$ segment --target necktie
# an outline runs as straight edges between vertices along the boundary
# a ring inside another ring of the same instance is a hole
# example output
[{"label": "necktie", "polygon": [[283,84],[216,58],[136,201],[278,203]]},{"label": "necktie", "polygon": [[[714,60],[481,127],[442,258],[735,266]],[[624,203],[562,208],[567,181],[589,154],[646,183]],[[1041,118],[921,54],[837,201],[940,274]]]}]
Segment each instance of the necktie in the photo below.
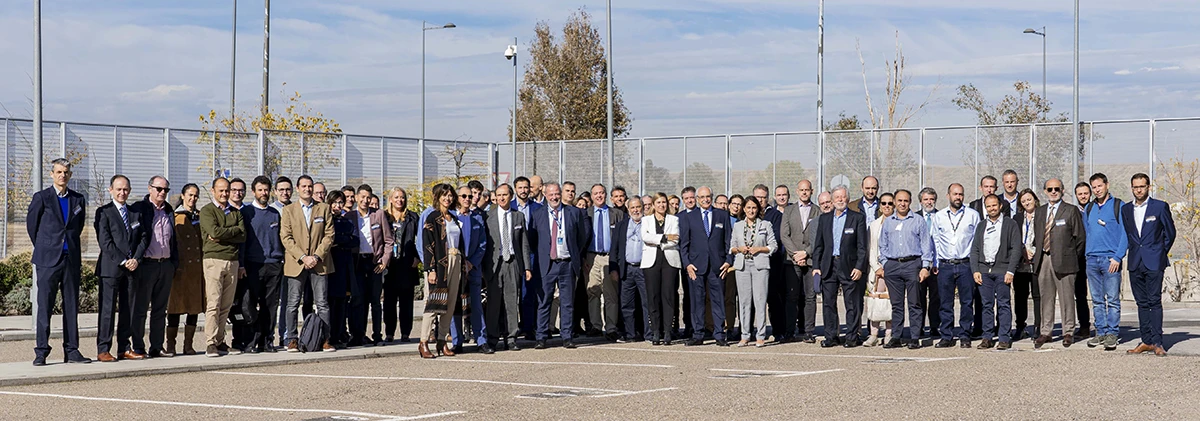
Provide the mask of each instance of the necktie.
[{"label": "necktie", "polygon": [[596,249],[601,252],[606,252],[607,250],[604,246],[605,221],[602,217],[603,213],[601,209],[597,207],[596,216]]},{"label": "necktie", "polygon": [[511,236],[510,217],[508,212],[501,212],[502,218],[502,225],[500,234],[501,238],[502,252],[503,261],[508,261],[509,258],[510,244],[509,236]]},{"label": "necktie", "polygon": [[119,212],[120,215],[126,229],[127,231],[129,228],[129,223],[127,215],[127,211],[125,207],[123,206],[122,206],[118,208]]},{"label": "necktie", "polygon": [[1051,243],[1051,230],[1053,226],[1054,215],[1055,207],[1051,206],[1047,210],[1047,217],[1045,222],[1044,237],[1044,241],[1043,252],[1049,252]]},{"label": "necktie", "polygon": [[703,213],[703,223],[705,228],[706,236],[712,235],[711,234],[711,230],[709,222],[709,212],[710,211],[706,210]]},{"label": "necktie", "polygon": [[552,216],[550,227],[551,232],[554,237],[550,249],[550,256],[552,260],[558,260],[559,258],[557,242],[559,233],[558,220],[558,214],[560,211],[551,210]]}]

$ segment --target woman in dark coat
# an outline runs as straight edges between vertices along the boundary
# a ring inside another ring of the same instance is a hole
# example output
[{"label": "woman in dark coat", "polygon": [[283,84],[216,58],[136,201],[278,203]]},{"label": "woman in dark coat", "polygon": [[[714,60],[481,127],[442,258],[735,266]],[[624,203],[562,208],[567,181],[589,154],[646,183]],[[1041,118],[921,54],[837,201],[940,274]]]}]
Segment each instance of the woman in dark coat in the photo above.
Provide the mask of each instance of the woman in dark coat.
[{"label": "woman in dark coat", "polygon": [[428,348],[427,342],[432,338],[436,342],[438,355],[455,356],[454,352],[445,345],[450,331],[450,318],[443,319],[443,315],[453,315],[459,311],[462,300],[462,279],[466,272],[470,270],[470,264],[463,257],[461,250],[464,240],[458,220],[450,211],[455,199],[453,188],[447,184],[439,184],[433,188],[432,195],[434,199],[435,211],[428,216],[422,229],[423,261],[426,283],[426,306],[424,311],[420,342],[418,350],[422,358],[435,358]]},{"label": "woman in dark coat", "polygon": [[393,343],[397,322],[399,322],[400,342],[408,342],[412,330],[414,290],[419,281],[417,270],[419,262],[415,239],[418,232],[418,224],[419,216],[414,212],[407,210],[407,191],[397,187],[389,196],[387,214],[394,238],[394,248],[391,253],[391,260],[385,275],[383,290],[383,307],[386,336],[385,341]]},{"label": "woman in dark coat", "polygon": [[340,350],[346,348],[349,338],[347,327],[347,296],[351,279],[355,277],[354,255],[359,243],[358,236],[357,222],[346,217],[346,203],[345,196],[340,191],[328,192],[326,202],[330,204],[333,216],[334,234],[334,239],[331,253],[334,265],[334,272],[328,276],[327,299],[329,303],[331,326],[329,343]]}]

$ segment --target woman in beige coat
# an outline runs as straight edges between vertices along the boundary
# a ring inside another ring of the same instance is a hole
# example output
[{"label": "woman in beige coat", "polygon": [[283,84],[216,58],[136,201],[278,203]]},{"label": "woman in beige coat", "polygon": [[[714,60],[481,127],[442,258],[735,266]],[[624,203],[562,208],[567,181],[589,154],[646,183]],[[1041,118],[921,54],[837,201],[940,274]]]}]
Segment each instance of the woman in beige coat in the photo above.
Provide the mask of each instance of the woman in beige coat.
[{"label": "woman in beige coat", "polygon": [[181,204],[176,207],[174,218],[174,233],[177,240],[179,257],[178,264],[173,278],[167,311],[168,315],[166,338],[166,352],[172,354],[176,353],[176,341],[180,316],[186,315],[183,349],[183,355],[195,355],[196,351],[193,347],[193,337],[196,331],[198,315],[205,311],[205,294],[202,267],[201,237],[196,206],[200,191],[198,185],[189,183],[183,187],[181,194]]}]

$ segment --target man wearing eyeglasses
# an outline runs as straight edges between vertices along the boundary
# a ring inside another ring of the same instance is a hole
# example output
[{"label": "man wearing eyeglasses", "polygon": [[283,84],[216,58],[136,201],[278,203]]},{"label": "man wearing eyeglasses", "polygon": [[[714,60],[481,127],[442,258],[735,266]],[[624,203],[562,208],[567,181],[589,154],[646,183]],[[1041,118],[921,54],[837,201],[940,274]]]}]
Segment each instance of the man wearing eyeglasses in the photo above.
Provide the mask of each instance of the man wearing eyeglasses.
[{"label": "man wearing eyeglasses", "polygon": [[1126,352],[1133,355],[1151,351],[1157,356],[1166,356],[1162,340],[1163,313],[1161,304],[1163,272],[1169,264],[1169,254],[1176,238],[1176,227],[1171,214],[1170,206],[1165,202],[1149,197],[1150,177],[1143,173],[1137,173],[1131,177],[1131,185],[1134,201],[1123,206],[1121,211],[1124,228],[1128,236],[1128,258],[1131,289],[1137,303],[1141,340],[1140,345]]},{"label": "man wearing eyeglasses", "polygon": [[230,190],[229,205],[233,207],[236,210],[240,210],[244,205],[244,199],[246,195],[246,190],[247,190],[245,181],[240,178],[233,178],[230,182]]},{"label": "man wearing eyeglasses", "polygon": [[[143,200],[132,205],[131,209],[141,216],[140,226],[148,227],[149,241],[143,258],[134,273],[135,280],[134,284],[132,330],[133,350],[138,353],[148,355],[152,358],[174,356],[164,352],[163,345],[165,334],[167,308],[173,276],[178,263],[177,244],[174,235],[173,217],[174,210],[166,199],[170,191],[169,182],[164,176],[156,175],[149,180],[148,193]],[[147,310],[149,310],[149,353],[147,354],[144,341],[147,321]]]},{"label": "man wearing eyeglasses", "polygon": [[1063,346],[1068,347],[1074,343],[1073,330],[1076,324],[1074,283],[1079,267],[1078,256],[1083,253],[1086,236],[1081,215],[1077,207],[1063,203],[1063,182],[1056,178],[1045,181],[1044,188],[1048,202],[1035,211],[1035,234],[1041,236],[1041,250],[1035,251],[1034,268],[1040,268],[1038,275],[1038,284],[1042,297],[1041,303],[1042,325],[1039,330],[1041,334],[1035,341],[1035,348],[1039,348],[1052,340],[1051,334],[1054,323],[1055,297],[1057,296],[1062,319]]}]

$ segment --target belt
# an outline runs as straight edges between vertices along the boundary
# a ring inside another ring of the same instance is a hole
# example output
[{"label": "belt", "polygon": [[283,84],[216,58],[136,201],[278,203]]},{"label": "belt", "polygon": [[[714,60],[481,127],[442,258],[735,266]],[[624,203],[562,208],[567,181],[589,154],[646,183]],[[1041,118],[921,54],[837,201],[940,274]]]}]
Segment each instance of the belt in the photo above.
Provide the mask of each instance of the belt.
[{"label": "belt", "polygon": [[165,262],[170,260],[170,258],[143,258],[144,261],[159,262]]},{"label": "belt", "polygon": [[632,267],[640,267],[640,262],[627,262],[626,265]]},{"label": "belt", "polygon": [[892,260],[903,263],[920,259],[920,256],[907,256],[903,257],[891,259],[889,260]]},{"label": "belt", "polygon": [[969,259],[965,258],[961,258],[963,259],[939,259],[940,264],[951,264],[955,265],[967,263],[969,262]]},{"label": "belt", "polygon": [[997,263],[995,262],[982,262],[981,264],[986,266],[991,267],[995,265]]},{"label": "belt", "polygon": [[359,253],[357,254],[361,257],[374,257],[374,253]]},{"label": "belt", "polygon": [[591,254],[602,256],[607,256],[610,254],[607,252],[588,252]]},{"label": "belt", "polygon": [[569,262],[570,260],[571,259],[567,259],[563,258],[565,259],[550,259],[551,262]]}]

